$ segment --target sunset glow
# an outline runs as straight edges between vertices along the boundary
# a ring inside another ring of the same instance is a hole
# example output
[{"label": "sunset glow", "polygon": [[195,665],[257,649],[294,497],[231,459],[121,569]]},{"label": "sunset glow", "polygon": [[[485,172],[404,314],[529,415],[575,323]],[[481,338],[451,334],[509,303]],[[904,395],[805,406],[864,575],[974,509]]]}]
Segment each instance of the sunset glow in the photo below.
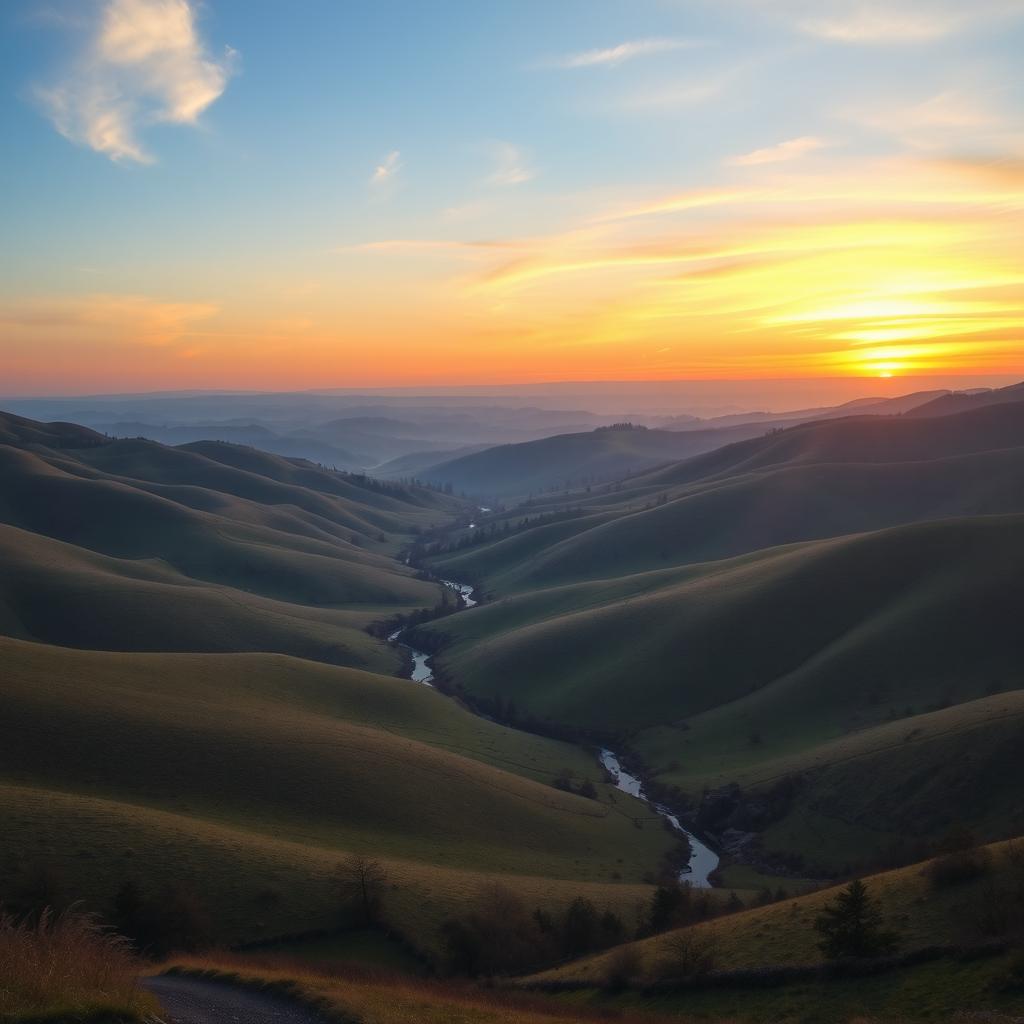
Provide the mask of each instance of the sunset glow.
[{"label": "sunset glow", "polygon": [[1,393],[212,387],[282,388],[558,380],[1018,374],[1024,371],[1024,105],[1019,66],[1024,4],[862,3],[670,2],[531,5],[524,20],[483,5],[453,5],[448,34],[410,6],[311,3],[302,17],[254,28],[240,0],[101,0],[57,7],[44,19],[26,2],[6,12],[3,109],[19,144],[2,172],[5,231],[0,309]]}]

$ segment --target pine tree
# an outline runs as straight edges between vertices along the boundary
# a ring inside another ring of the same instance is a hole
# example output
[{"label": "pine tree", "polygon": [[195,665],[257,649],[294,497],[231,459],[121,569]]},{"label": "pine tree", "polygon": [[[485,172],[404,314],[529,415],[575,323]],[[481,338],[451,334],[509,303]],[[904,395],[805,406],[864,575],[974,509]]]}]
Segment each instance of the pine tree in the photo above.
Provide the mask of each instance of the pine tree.
[{"label": "pine tree", "polygon": [[823,936],[818,948],[830,959],[881,957],[894,951],[899,939],[894,932],[884,929],[881,912],[862,881],[856,879],[840,892],[815,921],[815,929]]}]

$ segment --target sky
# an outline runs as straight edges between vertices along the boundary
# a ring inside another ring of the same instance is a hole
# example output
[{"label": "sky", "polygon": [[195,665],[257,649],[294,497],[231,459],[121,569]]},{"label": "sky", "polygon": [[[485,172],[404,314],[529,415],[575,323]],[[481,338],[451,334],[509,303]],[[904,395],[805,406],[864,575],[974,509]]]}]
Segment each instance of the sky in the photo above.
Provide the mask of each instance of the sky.
[{"label": "sky", "polygon": [[0,395],[198,388],[284,389],[611,380],[960,377],[980,381],[1024,370],[1024,0],[319,0],[4,0],[0,13]]}]

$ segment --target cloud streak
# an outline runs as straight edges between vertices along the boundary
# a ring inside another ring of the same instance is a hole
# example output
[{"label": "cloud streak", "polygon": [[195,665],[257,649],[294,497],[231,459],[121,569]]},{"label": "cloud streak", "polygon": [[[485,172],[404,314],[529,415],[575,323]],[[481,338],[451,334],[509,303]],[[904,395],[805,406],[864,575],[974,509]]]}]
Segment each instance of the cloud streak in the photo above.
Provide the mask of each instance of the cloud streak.
[{"label": "cloud streak", "polygon": [[827,42],[857,46],[922,45],[939,41],[966,32],[990,28],[1006,20],[1024,15],[1024,2],[1020,0],[976,0],[969,4],[954,0],[742,0],[745,6],[754,6],[773,16],[780,16],[790,22],[797,31]]},{"label": "cloud streak", "polygon": [[660,37],[626,41],[610,47],[593,49],[561,56],[550,62],[552,66],[568,70],[597,67],[615,67],[628,61],[643,57],[690,48],[701,45],[699,41],[689,39]]},{"label": "cloud streak", "polygon": [[35,94],[57,130],[69,140],[89,147],[117,162],[154,163],[155,159],[140,140],[141,130],[158,123],[192,125],[224,92],[237,60],[237,53],[228,47],[219,59],[211,57],[197,31],[195,10],[189,0],[109,0],[100,7],[98,19],[87,28],[80,54],[59,80],[37,89]]},{"label": "cloud streak", "polygon": [[502,141],[492,144],[491,155],[494,162],[494,169],[487,179],[488,184],[507,187],[524,183],[535,178],[535,173],[529,165],[525,154],[521,148],[511,143]]},{"label": "cloud streak", "polygon": [[372,186],[380,187],[394,180],[401,169],[402,165],[400,161],[400,151],[394,150],[385,156],[381,162],[376,166],[369,181]]},{"label": "cloud streak", "polygon": [[804,136],[781,142],[772,146],[758,149],[743,155],[733,158],[728,162],[736,166],[753,166],[790,161],[798,159],[806,154],[826,147],[828,143],[818,137]]}]

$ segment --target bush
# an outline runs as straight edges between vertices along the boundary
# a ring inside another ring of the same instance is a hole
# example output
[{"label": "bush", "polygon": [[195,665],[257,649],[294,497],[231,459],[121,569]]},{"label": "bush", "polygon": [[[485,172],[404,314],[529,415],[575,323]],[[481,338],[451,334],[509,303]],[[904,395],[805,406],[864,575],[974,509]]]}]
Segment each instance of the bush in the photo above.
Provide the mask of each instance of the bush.
[{"label": "bush", "polygon": [[115,897],[113,907],[113,919],[118,930],[132,942],[137,950],[158,959],[174,953],[193,953],[207,948],[212,944],[213,930],[212,922],[197,896],[184,885],[166,886],[155,899],[148,898],[132,880],[128,879],[122,884]]},{"label": "bush", "polygon": [[717,961],[717,936],[707,929],[699,930],[690,928],[671,935],[661,946],[662,956],[656,968],[657,981],[688,981],[706,976],[715,968]]},{"label": "bush", "polygon": [[539,908],[530,913],[516,893],[496,885],[486,891],[472,912],[445,922],[441,930],[446,962],[449,972],[474,976],[489,976],[519,972],[540,967],[564,958],[574,958],[607,948],[622,940],[625,930],[622,920],[610,910],[601,911],[588,899],[578,896],[561,913],[555,914]]},{"label": "bush", "polygon": [[925,876],[933,889],[941,889],[965,883],[984,876],[991,871],[992,861],[990,852],[985,848],[968,848],[949,852],[931,861],[924,869]]},{"label": "bush", "polygon": [[124,939],[100,927],[92,916],[80,913],[73,908],[58,916],[45,909],[32,920],[19,921],[0,913],[0,1019],[48,1015],[71,1019],[103,1008],[110,1013],[131,1014],[151,1007],[151,1000],[136,984],[140,966]]},{"label": "bush", "polygon": [[642,975],[642,960],[639,952],[634,946],[626,945],[614,950],[608,958],[604,969],[603,984],[606,989],[613,992],[620,991],[634,983]]}]

